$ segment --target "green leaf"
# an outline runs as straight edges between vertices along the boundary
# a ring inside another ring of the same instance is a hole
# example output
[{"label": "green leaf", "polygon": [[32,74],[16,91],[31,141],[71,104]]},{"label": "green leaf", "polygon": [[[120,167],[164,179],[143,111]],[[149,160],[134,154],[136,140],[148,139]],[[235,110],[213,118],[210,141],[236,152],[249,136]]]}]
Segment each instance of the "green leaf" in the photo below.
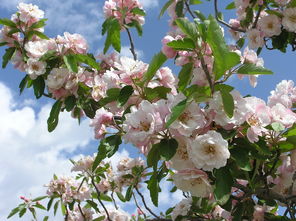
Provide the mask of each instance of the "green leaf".
[{"label": "green leaf", "polygon": [[2,63],[2,67],[3,69],[6,68],[6,67],[8,63],[11,59],[13,55],[16,50],[17,49],[13,47],[11,48],[7,48],[5,51],[5,53],[2,58],[3,59]]},{"label": "green leaf", "polygon": [[111,18],[113,19],[108,20],[107,24],[103,27],[103,31],[106,32],[107,29],[107,37],[105,43],[104,49],[104,53],[106,53],[111,45],[112,45],[115,50],[119,52],[121,51],[121,44],[120,35],[121,27],[119,21],[115,18]]},{"label": "green leaf", "polygon": [[100,66],[99,65],[93,57],[89,55],[83,54],[76,54],[75,56],[79,62],[81,62],[88,65],[93,68],[97,70],[100,70]]},{"label": "green leaf", "polygon": [[43,220],[44,221],[48,221],[49,217],[50,216],[45,216]]},{"label": "green leaf", "polygon": [[145,90],[145,92],[147,100],[151,102],[156,99],[167,99],[167,94],[171,92],[171,89],[163,86],[158,86],[154,88],[150,88],[146,87]]},{"label": "green leaf", "polygon": [[29,77],[27,74],[22,80],[19,85],[20,93],[21,95],[23,91],[27,84]]},{"label": "green leaf", "polygon": [[49,39],[44,33],[37,31],[29,31],[33,34],[31,35],[35,35],[42,39],[49,40]]},{"label": "green leaf", "polygon": [[175,120],[179,118],[179,117],[185,110],[187,106],[187,99],[186,99],[180,102],[175,106],[172,108],[172,112],[170,117],[165,126],[166,126],[167,129]]},{"label": "green leaf", "polygon": [[145,16],[146,14],[144,10],[137,7],[138,8],[134,8],[130,11],[134,14],[137,15]]},{"label": "green leaf", "polygon": [[64,102],[65,106],[65,109],[69,112],[75,107],[76,103],[76,98],[73,94],[72,96],[67,97]]},{"label": "green leaf", "polygon": [[102,27],[102,33],[101,34],[103,35],[108,31],[109,27],[112,22],[112,21],[114,18],[115,17],[110,17],[108,18],[103,22]]},{"label": "green leaf", "polygon": [[117,197],[121,200],[119,201],[126,202],[125,198],[122,194],[121,192],[116,192]]},{"label": "green leaf", "polygon": [[78,66],[77,61],[75,57],[75,55],[69,54],[68,55],[64,55],[63,58],[64,61],[69,71],[72,72],[77,73],[78,71]]},{"label": "green leaf", "polygon": [[97,218],[92,221],[101,221],[105,220],[105,216],[101,216]]},{"label": "green leaf", "polygon": [[184,93],[185,96],[189,98],[193,98],[196,102],[201,103],[199,102],[204,102],[211,98],[211,90],[209,86],[201,87],[197,85],[191,85],[191,86],[185,89],[183,93]]},{"label": "green leaf", "polygon": [[10,213],[7,218],[8,219],[15,215],[15,214],[19,212],[20,209],[19,206],[15,208],[10,212]]},{"label": "green leaf", "polygon": [[178,78],[179,78],[178,87],[179,91],[183,92],[187,86],[190,82],[192,77],[193,69],[193,63],[188,63],[184,65],[183,66],[179,73]]},{"label": "green leaf", "polygon": [[277,132],[281,132],[281,131],[285,130],[285,128],[281,123],[277,122],[273,122],[271,125],[273,130]]},{"label": "green leaf", "polygon": [[195,10],[194,13],[201,21],[205,21],[206,19],[205,15],[200,11],[199,10]]},{"label": "green leaf", "polygon": [[166,3],[162,8],[158,17],[161,18],[166,10],[167,10],[169,6],[175,2],[175,0],[170,0],[167,2]]},{"label": "green leaf", "polygon": [[40,76],[34,80],[33,81],[33,87],[35,96],[38,100],[41,96],[42,97],[43,94],[45,89],[45,82],[42,76]]},{"label": "green leaf", "polygon": [[191,50],[195,48],[195,43],[189,38],[182,38],[184,39],[175,40],[168,43],[166,44],[170,47],[176,50]]},{"label": "green leaf", "polygon": [[223,90],[221,91],[220,91],[222,99],[224,110],[228,117],[231,118],[233,117],[235,105],[234,107],[234,101],[233,96],[228,92]]},{"label": "green leaf", "polygon": [[190,22],[190,21],[184,18],[177,18],[175,21],[177,25],[182,31],[185,34],[195,42],[197,40],[198,34],[195,24]]},{"label": "green leaf", "polygon": [[161,52],[157,53],[159,54],[154,55],[151,62],[150,61],[149,67],[147,71],[144,75],[143,78],[144,78],[143,83],[146,84],[144,83],[148,84],[149,82],[154,76],[159,68],[164,64],[167,59],[167,57]]},{"label": "green leaf", "polygon": [[232,1],[231,3],[227,5],[225,9],[229,10],[237,8],[235,6],[235,5],[234,1],[233,3]]},{"label": "green leaf", "polygon": [[171,159],[175,154],[177,150],[178,146],[178,142],[174,139],[164,139],[162,140],[161,140],[158,146],[159,150],[159,153],[162,158],[167,161]]},{"label": "green leaf", "polygon": [[19,216],[20,218],[26,213],[27,209],[28,208],[24,208],[19,212]]},{"label": "green leaf", "polygon": [[7,36],[11,36],[16,33],[20,32],[21,31],[17,28],[12,28],[7,34]]},{"label": "green leaf", "polygon": [[34,207],[44,210],[46,210],[46,209],[43,205],[39,204],[35,204]]},{"label": "green leaf", "polygon": [[181,0],[177,1],[175,8],[175,12],[178,18],[179,17],[184,17],[184,0]]},{"label": "green leaf", "polygon": [[285,137],[294,136],[296,136],[296,123],[291,129],[290,127],[286,133],[285,132]]},{"label": "green leaf", "polygon": [[125,86],[121,89],[118,97],[118,101],[120,106],[124,106],[132,94],[133,94],[134,90],[132,86],[128,85],[126,86]]},{"label": "green leaf", "polygon": [[39,61],[44,61],[51,60],[55,58],[56,58],[57,52],[54,50],[49,50],[49,51],[44,54],[44,55],[40,57]]},{"label": "green leaf", "polygon": [[101,193],[100,194],[100,199],[104,201],[111,202],[112,202],[112,198],[105,194]]},{"label": "green leaf", "polygon": [[136,20],[134,20],[126,26],[131,27],[135,27],[139,36],[142,36],[143,32],[142,25]]},{"label": "green leaf", "polygon": [[195,5],[203,3],[201,0],[191,0],[189,1],[190,5]]},{"label": "green leaf", "polygon": [[40,201],[44,199],[48,198],[48,196],[42,196],[35,198],[31,201],[33,202]]},{"label": "green leaf", "polygon": [[104,145],[106,145],[107,153],[108,151],[107,156],[108,158],[112,157],[118,149],[121,143],[122,143],[121,136],[119,135],[113,135],[111,136],[110,136],[106,138],[105,137],[105,141]]},{"label": "green leaf", "polygon": [[150,191],[150,196],[153,203],[157,208],[158,206],[158,200],[159,186],[157,177],[157,173],[154,173],[150,178],[149,182],[148,183],[148,188]]},{"label": "green leaf", "polygon": [[235,108],[233,96],[229,93],[233,90],[233,87],[223,84],[219,84],[221,85],[216,85],[216,87],[215,88],[220,91],[221,96],[223,104],[224,110],[228,117],[231,118],[233,117],[234,109]]},{"label": "green leaf", "polygon": [[254,64],[249,63],[247,64],[243,64],[237,71],[238,74],[255,75],[272,74],[274,73],[272,71],[267,69],[263,67],[257,66]]},{"label": "green leaf", "polygon": [[53,106],[51,110],[50,115],[47,121],[48,127],[48,131],[51,132],[55,129],[58,124],[59,118],[59,114],[62,106],[62,102],[58,100],[57,100]]},{"label": "green leaf", "polygon": [[215,170],[214,174],[216,178],[214,193],[215,199],[222,205],[228,201],[233,183],[233,179],[231,174],[228,168],[226,167],[222,167],[222,168]]},{"label": "green leaf", "polygon": [[100,163],[101,161],[107,157],[109,158],[113,156],[118,149],[120,144],[122,143],[121,136],[117,135],[112,135],[101,140],[98,150],[98,151],[97,155],[93,164],[92,170],[94,171]]},{"label": "green leaf", "polygon": [[44,27],[46,24],[44,23],[48,20],[46,19],[42,19],[37,22],[33,23],[30,27],[31,31],[33,29],[36,29]]},{"label": "green leaf", "polygon": [[153,167],[155,171],[156,170],[159,159],[160,160],[159,143],[155,144],[154,144],[150,150],[147,157],[147,166],[149,167]]},{"label": "green leaf", "polygon": [[7,45],[7,42],[0,42],[0,47],[3,46]]},{"label": "green leaf", "polygon": [[54,200],[54,198],[50,198],[50,199],[47,205],[47,211],[49,211],[51,207]]},{"label": "green leaf", "polygon": [[120,93],[120,88],[110,88],[112,89],[108,89],[107,92],[106,91],[108,97],[104,98],[99,101],[99,105],[102,106],[104,106],[109,103],[117,100]]},{"label": "green leaf", "polygon": [[214,17],[211,16],[209,17],[210,23],[208,27],[207,40],[213,52],[214,58],[214,68],[213,72],[215,73],[215,80],[220,79],[225,73],[228,70],[240,63],[240,56],[238,55],[234,52],[230,52],[226,43],[219,25]]},{"label": "green leaf", "polygon": [[126,201],[130,201],[130,200],[132,196],[133,190],[133,186],[129,186],[126,192],[125,199]]},{"label": "green leaf", "polygon": [[97,205],[97,203],[96,203],[91,200],[86,200],[87,204],[91,207],[96,211],[98,212],[99,211]]},{"label": "green leaf", "polygon": [[102,160],[106,158],[107,152],[106,145],[104,145],[104,140],[101,140],[100,145],[99,145],[97,154],[92,166],[92,171],[96,171],[95,170],[102,161]]},{"label": "green leaf", "polygon": [[245,149],[241,148],[233,148],[235,149],[231,149],[231,157],[235,160],[237,164],[240,168],[241,169],[245,171],[250,171],[252,170],[249,157],[249,151]]},{"label": "green leaf", "polygon": [[16,28],[16,24],[12,21],[10,19],[4,18],[2,19],[0,19],[0,25],[4,25],[9,27]]}]

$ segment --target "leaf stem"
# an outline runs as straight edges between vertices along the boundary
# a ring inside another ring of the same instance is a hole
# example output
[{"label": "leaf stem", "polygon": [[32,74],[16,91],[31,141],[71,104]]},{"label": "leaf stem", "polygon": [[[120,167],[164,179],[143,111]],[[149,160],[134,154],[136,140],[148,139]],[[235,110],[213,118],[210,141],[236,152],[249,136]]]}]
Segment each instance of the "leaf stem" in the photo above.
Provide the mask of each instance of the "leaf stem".
[{"label": "leaf stem", "polygon": [[222,24],[235,31],[241,32],[245,33],[247,31],[239,28],[237,28],[232,26],[223,20],[219,18],[218,5],[217,0],[214,1],[215,13],[215,17],[218,22]]},{"label": "leaf stem", "polygon": [[130,43],[130,50],[133,55],[133,58],[136,62],[137,58],[137,55],[135,49],[133,40],[130,32],[128,28],[126,28],[126,29]]},{"label": "leaf stem", "polygon": [[95,189],[98,196],[98,200],[101,205],[103,208],[107,216],[108,221],[112,221],[110,218],[108,211],[103,203],[100,198],[100,192],[95,184],[93,177],[91,177],[91,182]]},{"label": "leaf stem", "polygon": [[151,211],[151,210],[147,205],[145,201],[145,199],[143,195],[141,193],[135,185],[135,189],[138,194],[141,198],[145,208],[146,208],[146,211],[147,209],[150,213],[151,214],[157,219],[160,219],[160,217],[156,215],[156,214]]}]

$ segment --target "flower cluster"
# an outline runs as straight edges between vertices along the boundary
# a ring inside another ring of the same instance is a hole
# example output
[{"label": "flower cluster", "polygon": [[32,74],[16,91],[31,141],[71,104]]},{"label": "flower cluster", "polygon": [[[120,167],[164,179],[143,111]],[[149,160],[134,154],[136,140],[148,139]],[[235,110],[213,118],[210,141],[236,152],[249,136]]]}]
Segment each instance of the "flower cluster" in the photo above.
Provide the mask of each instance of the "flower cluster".
[{"label": "flower cluster", "polygon": [[293,34],[296,30],[296,23],[295,19],[296,13],[296,8],[290,4],[290,0],[283,0],[285,1],[278,0],[273,2],[269,2],[263,3],[263,1],[256,1],[256,6],[260,7],[256,14],[250,6],[251,2],[250,0],[236,0],[235,4],[237,19],[232,19],[228,22],[234,28],[229,30],[235,40],[239,40],[242,36],[243,38],[242,32],[236,31],[238,29],[245,30],[247,39],[248,39],[249,47],[253,49],[264,47],[265,43],[267,39],[271,38],[275,39],[277,36],[284,35],[289,32]]},{"label": "flower cluster", "polygon": [[[116,202],[117,198],[123,202],[134,199],[138,213],[138,220],[149,219],[137,201],[140,197],[146,210],[155,218],[177,220],[198,218],[231,220],[235,217],[251,217],[259,221],[263,215],[275,216],[277,209],[264,204],[296,202],[289,198],[296,193],[294,185],[296,168],[295,135],[296,116],[295,112],[296,88],[293,81],[284,80],[278,84],[266,101],[254,96],[245,96],[226,83],[231,76],[237,75],[240,79],[248,75],[252,86],[256,87],[258,74],[272,73],[263,67],[263,59],[253,49],[263,46],[267,38],[273,39],[285,32],[295,32],[295,13],[288,1],[275,0],[268,11],[264,10],[267,4],[262,1],[236,0],[234,4],[237,11],[238,19],[229,21],[233,28],[246,30],[250,47],[245,47],[229,45],[224,41],[224,32],[213,17],[204,18],[200,15],[192,22],[183,16],[188,12],[195,18],[189,7],[197,1],[170,1],[165,5],[171,17],[170,24],[171,30],[162,40],[162,50],[147,64],[137,59],[130,32],[128,33],[134,60],[115,53],[105,54],[111,45],[120,52],[120,31],[135,26],[140,35],[145,12],[137,0],[107,0],[104,5],[105,20],[102,32],[107,34],[104,53],[97,56],[88,53],[88,44],[81,35],[66,33],[50,39],[43,33],[45,24],[44,13],[35,5],[20,3],[16,14],[9,20],[0,20],[4,25],[0,32],[0,44],[8,46],[3,62],[4,68],[10,60],[19,70],[27,72],[19,88],[33,87],[36,98],[46,96],[56,100],[48,119],[48,130],[53,131],[57,125],[60,112],[66,110],[79,120],[86,115],[91,120],[90,126],[94,128],[94,137],[101,141],[96,155],[84,157],[73,163],[72,171],[77,172],[76,177],[55,176],[47,186],[48,209],[55,200],[55,205],[61,204],[67,220],[137,220],[120,210]],[[185,198],[164,215],[159,216],[149,209],[140,188],[147,184],[153,204],[158,205],[158,194],[161,190],[160,183],[164,177],[174,185],[173,189],[183,191]],[[147,159],[147,164],[140,158],[124,157],[113,165],[105,160],[116,153],[122,141],[134,145]],[[167,59],[174,59],[174,64],[181,67],[179,75],[175,75],[169,67],[161,67]],[[113,202],[116,210],[105,208],[103,201]],[[237,40],[244,37],[232,28],[232,33]],[[25,205],[35,205],[35,201],[24,198]],[[258,13],[253,16],[254,6],[258,6]],[[22,205],[16,211],[22,213]]]},{"label": "flower cluster", "polygon": [[141,12],[140,14],[139,11],[143,12],[142,11],[142,7],[138,0],[124,0],[126,1],[118,0],[107,0],[109,1],[105,1],[104,7],[103,9],[104,13],[107,18],[111,17],[115,17],[120,23],[122,26],[125,25],[132,24],[130,23],[136,22],[141,25],[143,25],[145,21],[144,17]]}]

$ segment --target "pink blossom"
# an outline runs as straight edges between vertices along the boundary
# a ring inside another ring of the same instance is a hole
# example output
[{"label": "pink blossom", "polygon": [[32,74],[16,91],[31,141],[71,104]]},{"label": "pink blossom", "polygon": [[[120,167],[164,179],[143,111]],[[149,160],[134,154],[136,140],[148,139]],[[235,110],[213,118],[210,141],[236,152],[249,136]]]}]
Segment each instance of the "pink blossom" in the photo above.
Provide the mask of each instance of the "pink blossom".
[{"label": "pink blossom", "polygon": [[295,88],[294,83],[292,80],[286,81],[288,80],[284,80],[277,84],[276,89],[270,92],[271,94],[268,98],[268,106],[272,107],[278,103],[284,104],[283,105],[287,108],[292,108],[293,103],[295,103],[296,101],[296,86]]},{"label": "pink blossom", "polygon": [[196,169],[188,169],[186,170],[182,170],[178,171],[172,176],[174,184],[181,190],[185,192],[190,192],[192,196],[201,197],[209,197],[212,192],[212,187],[209,182],[207,174],[204,171]]},{"label": "pink blossom", "polygon": [[246,115],[246,120],[250,127],[247,132],[247,136],[250,142],[256,142],[259,140],[258,136],[262,136],[267,130],[264,128],[271,123],[271,117],[270,108],[266,105],[264,101],[258,98],[254,97],[247,97],[246,99],[248,111]]},{"label": "pink blossom", "polygon": [[30,4],[23,3],[19,3],[18,7],[17,7],[19,11],[19,17],[20,21],[21,21],[25,23],[30,25],[36,22],[44,17],[44,12],[38,8],[38,6]]},{"label": "pink blossom", "polygon": [[126,142],[130,142],[138,147],[145,146],[149,143],[153,136],[163,128],[163,122],[161,118],[160,119],[160,114],[156,110],[156,106],[145,100],[143,100],[139,105],[139,107],[137,108],[133,106],[131,109],[131,113],[125,115],[126,119],[123,126],[124,130],[127,133],[123,136]]},{"label": "pink blossom", "polygon": [[95,128],[95,137],[101,137],[101,133],[104,131],[106,126],[113,123],[113,115],[112,113],[107,111],[104,107],[102,107],[96,111],[96,114],[93,120],[91,120],[90,126]]},{"label": "pink blossom", "polygon": [[163,44],[162,48],[162,52],[166,55],[166,57],[170,58],[174,58],[177,54],[177,51],[176,51],[172,48],[168,46],[167,47],[167,43],[171,42],[172,41],[176,40],[176,39],[169,35],[165,36],[162,40],[162,44]]},{"label": "pink blossom", "polygon": [[111,17],[115,17],[119,21],[121,25],[133,23],[131,22],[136,21],[140,24],[143,25],[145,22],[144,16],[139,15],[132,12],[133,8],[138,8],[142,9],[142,7],[138,0],[124,0],[126,1],[118,0],[108,0],[107,2],[106,0],[103,9],[104,13],[107,18]]},{"label": "pink blossom", "polygon": [[277,105],[272,106],[271,111],[272,118],[273,122],[277,122],[282,124],[284,127],[288,128],[293,126],[293,125],[296,121],[296,114],[289,109],[285,107],[285,106],[280,103],[275,104]]}]

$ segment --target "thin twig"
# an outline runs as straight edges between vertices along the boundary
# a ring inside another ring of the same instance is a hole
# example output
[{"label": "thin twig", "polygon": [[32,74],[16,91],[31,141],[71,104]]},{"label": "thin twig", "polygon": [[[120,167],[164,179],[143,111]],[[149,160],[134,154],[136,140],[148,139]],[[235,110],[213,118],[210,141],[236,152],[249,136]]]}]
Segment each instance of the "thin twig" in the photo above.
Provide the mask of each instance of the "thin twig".
[{"label": "thin twig", "polygon": [[202,67],[202,68],[204,71],[208,82],[211,90],[211,93],[214,94],[214,85],[212,81],[211,76],[208,69],[206,64],[202,55],[201,54],[200,59]]},{"label": "thin twig", "polygon": [[187,10],[194,20],[196,17],[193,13],[190,8],[190,6],[186,0],[185,3]]},{"label": "thin twig", "polygon": [[136,54],[134,45],[132,37],[130,32],[128,28],[126,28],[127,34],[128,32],[128,36],[130,43],[130,47],[131,45],[130,50],[133,55],[133,58],[136,62],[137,58],[137,54]]},{"label": "thin twig", "polygon": [[103,208],[107,216],[107,219],[110,221],[111,221],[109,214],[105,206],[101,200],[100,197],[100,192],[95,184],[93,177],[91,177],[91,180],[92,184],[94,187],[98,196],[98,200],[101,205]]},{"label": "thin twig", "polygon": [[78,203],[78,207],[80,212],[82,216],[84,221],[86,221],[86,219],[85,214],[84,214],[80,205],[80,203]]},{"label": "thin twig", "polygon": [[256,28],[259,18],[261,12],[263,8],[262,4],[261,6],[260,4],[258,11],[254,22],[252,26],[252,28]]},{"label": "thin twig", "polygon": [[116,209],[117,211],[118,209],[118,207],[114,198],[114,191],[112,191],[111,196],[112,199],[115,207]]},{"label": "thin twig", "polygon": [[144,216],[144,218],[145,220],[147,216],[146,215],[142,209],[141,208],[137,201],[137,200],[134,193],[132,193],[133,198],[137,207],[141,212]]},{"label": "thin twig", "polygon": [[160,219],[160,217],[156,215],[156,214],[151,211],[151,210],[147,205],[145,201],[145,198],[144,197],[140,192],[137,187],[135,187],[136,191],[141,198],[145,208],[146,208],[146,211],[147,209],[150,213],[151,214],[157,219]]},{"label": "thin twig", "polygon": [[222,24],[235,31],[241,32],[245,33],[247,31],[239,28],[237,28],[232,26],[223,20],[220,19],[218,15],[219,11],[218,13],[218,7],[217,0],[214,1],[215,13],[215,17],[218,22]]}]

